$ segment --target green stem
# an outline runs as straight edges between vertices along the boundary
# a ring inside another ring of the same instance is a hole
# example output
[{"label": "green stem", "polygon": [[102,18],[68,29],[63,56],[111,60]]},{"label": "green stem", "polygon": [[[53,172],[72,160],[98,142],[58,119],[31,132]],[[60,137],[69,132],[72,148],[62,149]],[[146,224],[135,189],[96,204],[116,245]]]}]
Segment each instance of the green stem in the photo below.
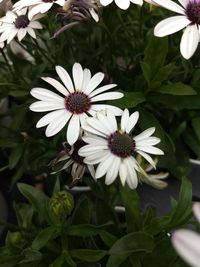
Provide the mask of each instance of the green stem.
[{"label": "green stem", "polygon": [[44,59],[45,58],[52,64],[54,64],[53,60],[48,57],[45,53],[44,51],[40,46],[37,40],[35,39],[33,39],[33,40],[36,45],[36,46],[40,52],[43,57],[44,55]]},{"label": "green stem", "polygon": [[10,72],[13,76],[15,79],[15,74],[12,68],[11,67],[11,66],[5,53],[3,49],[1,48],[0,50],[6,64],[6,65]]}]

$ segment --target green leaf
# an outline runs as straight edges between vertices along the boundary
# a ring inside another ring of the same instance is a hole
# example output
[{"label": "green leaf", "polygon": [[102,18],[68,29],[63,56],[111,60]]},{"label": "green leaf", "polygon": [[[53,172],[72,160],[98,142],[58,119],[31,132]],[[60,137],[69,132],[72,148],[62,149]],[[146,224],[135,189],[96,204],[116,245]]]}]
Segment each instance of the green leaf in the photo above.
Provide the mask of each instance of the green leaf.
[{"label": "green leaf", "polygon": [[182,225],[191,217],[192,213],[192,185],[190,181],[187,178],[183,177],[179,195],[179,199],[176,207],[172,213],[171,215],[170,226],[171,227],[176,227],[180,225]]},{"label": "green leaf", "polygon": [[39,250],[46,245],[49,240],[55,235],[56,229],[53,227],[50,227],[46,228],[39,232],[39,233],[35,238],[32,243],[31,248],[34,250]]},{"label": "green leaf", "polygon": [[13,148],[11,153],[9,157],[9,168],[12,169],[16,166],[23,154],[24,148],[25,148],[25,144],[24,143],[17,146],[18,147]]},{"label": "green leaf", "polygon": [[41,260],[42,259],[42,255],[39,251],[35,250],[32,249],[32,248],[28,248],[24,250],[23,251],[22,253],[24,256],[26,258],[19,262],[21,263],[19,264],[24,263],[22,264],[26,263],[37,262]]},{"label": "green leaf", "polygon": [[92,210],[92,205],[90,201],[85,197],[81,197],[76,205],[76,207],[73,213],[72,220],[72,224],[86,224],[90,222]]},{"label": "green leaf", "polygon": [[197,94],[195,90],[190,86],[182,83],[180,82],[176,82],[178,83],[173,83],[163,86],[159,87],[156,91],[162,94],[179,95],[195,95]]},{"label": "green leaf", "polygon": [[82,261],[91,262],[97,262],[104,258],[107,253],[107,251],[103,250],[98,250],[82,249],[76,249],[69,251],[71,257],[76,258]]},{"label": "green leaf", "polygon": [[100,234],[102,230],[104,230],[109,226],[114,224],[112,223],[109,223],[105,224],[98,226],[86,224],[87,225],[73,225],[66,229],[68,235],[75,236],[87,237],[96,235]]},{"label": "green leaf", "polygon": [[124,97],[118,100],[114,101],[114,104],[119,107],[123,109],[126,108],[133,108],[146,101],[145,96],[140,92],[127,92],[123,91],[124,95]]},{"label": "green leaf", "polygon": [[194,130],[194,131],[197,136],[200,142],[200,117],[196,117],[190,122],[192,122],[192,126]]},{"label": "green leaf", "polygon": [[17,184],[19,190],[29,201],[34,207],[37,212],[43,214],[41,215],[45,214],[46,204],[49,200],[49,198],[43,193],[32,186],[26,184],[20,183]]},{"label": "green leaf", "polygon": [[164,64],[166,56],[168,49],[168,42],[167,38],[158,38],[151,35],[151,37],[150,37],[146,48],[144,52],[145,55],[144,58],[143,62],[141,62],[141,66],[144,76],[148,83],[149,85],[151,81],[155,77],[157,73]]},{"label": "green leaf", "polygon": [[152,236],[143,232],[135,232],[124,236],[117,241],[111,248],[109,252],[110,255],[118,255],[130,253],[139,252],[144,252],[148,253],[152,251],[154,247],[154,241]]},{"label": "green leaf", "polygon": [[138,195],[136,191],[134,190],[129,189],[131,188],[121,186],[121,195],[123,203],[124,207],[125,205],[125,210],[127,226],[127,232],[131,232],[139,230],[142,228],[142,219],[141,214],[140,203]]},{"label": "green leaf", "polygon": [[117,240],[118,238],[114,235],[106,231],[102,230],[99,235],[100,235],[101,238],[104,243],[109,247],[113,246],[113,245]]},{"label": "green leaf", "polygon": [[107,262],[107,263],[106,267],[118,267],[129,257],[130,253],[126,253],[128,254],[113,255],[110,256]]}]

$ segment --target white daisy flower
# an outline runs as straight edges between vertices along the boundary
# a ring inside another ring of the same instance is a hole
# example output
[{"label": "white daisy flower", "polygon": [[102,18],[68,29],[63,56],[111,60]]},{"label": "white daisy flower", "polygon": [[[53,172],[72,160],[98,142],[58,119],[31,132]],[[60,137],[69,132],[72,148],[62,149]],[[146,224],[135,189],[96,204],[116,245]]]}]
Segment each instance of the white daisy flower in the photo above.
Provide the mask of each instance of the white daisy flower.
[{"label": "white daisy flower", "polygon": [[149,163],[155,167],[155,165],[152,159],[148,154],[148,153],[156,155],[164,155],[163,151],[153,146],[160,142],[160,138],[150,136],[155,132],[155,128],[150,128],[138,135],[133,137],[131,133],[137,122],[139,117],[139,113],[135,112],[131,115],[129,115],[129,111],[125,109],[122,115],[120,128],[118,128],[115,115],[111,111],[107,111],[107,115],[105,115],[101,112],[98,112],[96,118],[89,118],[85,121],[88,123],[84,125],[83,128],[88,134],[82,138],[88,144],[79,150],[79,155],[85,157],[84,162],[87,164],[99,164],[96,170],[95,178],[97,179],[106,175],[105,182],[108,185],[114,182],[119,173],[122,185],[128,184],[130,188],[135,189],[138,184],[138,179],[136,171],[140,172],[141,168],[135,158],[137,153],[146,159]]},{"label": "white daisy flower", "polygon": [[154,30],[155,36],[161,37],[169,35],[174,33],[185,28],[181,41],[180,46],[180,50],[182,55],[185,59],[189,59],[193,55],[197,48],[200,38],[199,28],[200,20],[200,0],[179,0],[180,6],[174,2],[170,0],[152,0],[158,5],[167,9],[175,12],[180,15],[175,16],[165,19],[158,23]]},{"label": "white daisy flower", "polygon": [[58,155],[50,164],[53,170],[52,174],[54,174],[63,170],[68,170],[71,166],[72,185],[77,182],[77,180],[81,179],[85,172],[88,170],[93,178],[94,178],[95,173],[94,166],[92,165],[88,165],[83,162],[84,158],[80,156],[79,157],[78,150],[86,144],[82,139],[80,136],[79,139],[71,146],[66,142],[62,143],[64,148]]},{"label": "white daisy flower", "polygon": [[40,13],[43,14],[45,13],[52,8],[53,5],[56,4],[60,6],[63,6],[65,2],[65,0],[21,0],[17,2],[13,5],[14,10],[20,10],[25,7],[32,7],[29,13],[29,19],[31,20],[35,15]]},{"label": "white daisy flower", "polygon": [[47,126],[46,131],[46,136],[49,137],[57,134],[69,121],[66,137],[68,143],[72,145],[76,142],[79,136],[80,126],[84,124],[85,118],[89,115],[93,116],[98,110],[109,109],[113,111],[117,115],[121,115],[122,110],[112,105],[100,104],[96,104],[96,102],[117,99],[123,97],[123,94],[119,92],[105,92],[117,86],[115,84],[111,84],[100,87],[98,87],[104,78],[104,74],[99,72],[92,77],[89,69],[83,69],[79,63],[75,63],[73,67],[73,75],[74,85],[67,71],[60,66],[56,66],[56,71],[63,84],[52,78],[48,77],[42,79],[53,86],[62,96],[43,88],[33,88],[31,91],[31,95],[41,101],[34,102],[30,107],[31,110],[37,112],[43,112],[52,111],[39,120],[36,126],[38,128],[45,126]]},{"label": "white daisy flower", "polygon": [[110,4],[114,1],[116,5],[120,8],[125,10],[129,8],[130,4],[131,3],[132,3],[142,6],[143,2],[143,0],[100,0],[100,3],[104,6],[106,6]]},{"label": "white daisy flower", "polygon": [[6,15],[4,17],[0,18],[0,22],[2,22],[0,29],[1,36],[0,37],[0,43],[6,41],[9,43],[17,36],[18,40],[20,41],[26,36],[27,32],[31,37],[36,38],[35,31],[35,29],[42,29],[42,25],[37,21],[36,22],[37,17],[35,17],[31,20],[29,20],[27,12],[27,11],[26,7],[25,9],[18,11],[15,12],[11,11],[7,11]]},{"label": "white daisy flower", "polygon": [[[190,230],[181,229],[174,232],[172,236],[172,243],[178,254],[189,264],[193,267],[199,267],[200,265],[200,234],[198,234]],[[200,203],[195,203],[193,206],[193,211],[196,217],[200,224]]]}]

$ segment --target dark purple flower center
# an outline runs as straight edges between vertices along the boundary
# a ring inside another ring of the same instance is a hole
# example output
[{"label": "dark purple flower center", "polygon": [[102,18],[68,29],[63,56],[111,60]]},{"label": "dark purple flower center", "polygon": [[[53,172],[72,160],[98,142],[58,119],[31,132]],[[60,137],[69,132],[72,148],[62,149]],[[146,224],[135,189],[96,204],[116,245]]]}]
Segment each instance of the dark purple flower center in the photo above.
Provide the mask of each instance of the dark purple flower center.
[{"label": "dark purple flower center", "polygon": [[108,141],[109,150],[110,149],[112,153],[119,157],[124,158],[131,156],[134,153],[135,149],[135,142],[128,134],[122,133],[118,132],[113,133],[109,138]]},{"label": "dark purple flower center", "polygon": [[46,3],[51,3],[57,1],[55,0],[41,0]]},{"label": "dark purple flower center", "polygon": [[30,21],[29,20],[27,15],[21,15],[17,17],[15,21],[15,25],[17,29],[24,28],[26,28],[29,24]]},{"label": "dark purple flower center", "polygon": [[66,109],[72,113],[79,114],[86,112],[90,109],[91,105],[91,101],[90,101],[89,97],[82,92],[75,92],[65,97],[65,105]]},{"label": "dark purple flower center", "polygon": [[84,164],[83,160],[85,159],[83,157],[79,156],[78,152],[80,148],[86,145],[86,143],[81,139],[79,139],[74,143],[73,147],[73,151],[71,155],[71,159],[75,162],[79,164]]},{"label": "dark purple flower center", "polygon": [[189,0],[191,1],[187,4],[186,8],[185,13],[188,19],[194,24],[198,23],[199,25],[200,21],[200,1],[198,0]]}]

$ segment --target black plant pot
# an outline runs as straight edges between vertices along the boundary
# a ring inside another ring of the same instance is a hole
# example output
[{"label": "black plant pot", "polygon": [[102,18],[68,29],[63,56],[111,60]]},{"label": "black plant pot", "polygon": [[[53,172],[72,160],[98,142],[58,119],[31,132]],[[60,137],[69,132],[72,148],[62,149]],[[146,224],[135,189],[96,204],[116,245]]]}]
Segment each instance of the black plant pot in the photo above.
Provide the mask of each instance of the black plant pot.
[{"label": "black plant pot", "polygon": [[[172,197],[176,199],[177,200],[179,195],[181,183],[181,181],[177,179],[171,178],[165,179],[168,183],[168,187],[162,190],[159,190],[151,187],[145,184],[139,185],[137,191],[140,196],[142,209],[146,209],[149,205],[155,207],[156,211],[158,215],[164,215],[169,212],[170,212],[171,208],[170,198]],[[190,172],[189,178],[192,184],[193,196],[193,200],[196,201],[200,201],[200,161],[196,160],[190,160],[192,165],[191,174]]]}]

